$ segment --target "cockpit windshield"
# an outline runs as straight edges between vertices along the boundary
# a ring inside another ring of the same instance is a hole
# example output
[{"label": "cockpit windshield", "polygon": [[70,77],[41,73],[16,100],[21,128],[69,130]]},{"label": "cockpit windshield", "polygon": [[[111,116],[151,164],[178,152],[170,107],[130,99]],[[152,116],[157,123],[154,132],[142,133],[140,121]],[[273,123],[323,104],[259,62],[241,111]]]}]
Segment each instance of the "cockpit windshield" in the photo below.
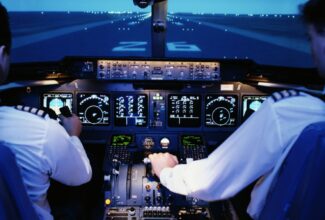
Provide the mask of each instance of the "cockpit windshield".
[{"label": "cockpit windshield", "polygon": [[[249,1],[235,0],[168,0],[167,29],[165,51],[165,56],[169,58],[175,57],[182,58],[200,58],[253,60],[259,64],[295,67],[312,67],[312,62],[304,26],[299,17],[299,5],[305,2],[305,0],[253,0]],[[10,13],[10,19],[13,36],[12,60],[14,63],[47,61],[57,61],[66,56],[133,57],[152,57],[151,40],[151,7],[142,9],[133,4],[133,0],[94,0],[90,1],[82,0],[75,1],[58,0],[54,1],[48,0],[1,0]]]}]

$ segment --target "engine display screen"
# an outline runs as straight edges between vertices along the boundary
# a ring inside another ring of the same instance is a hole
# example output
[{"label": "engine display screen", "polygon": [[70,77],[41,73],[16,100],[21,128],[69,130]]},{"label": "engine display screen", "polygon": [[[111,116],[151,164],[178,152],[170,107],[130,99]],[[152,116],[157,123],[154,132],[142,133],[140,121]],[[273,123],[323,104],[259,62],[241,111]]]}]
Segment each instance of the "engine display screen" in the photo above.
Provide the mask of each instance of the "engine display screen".
[{"label": "engine display screen", "polygon": [[78,93],[77,96],[77,114],[83,124],[88,125],[109,125],[110,120],[110,103],[109,105],[110,98],[109,96],[105,94],[91,93]]},{"label": "engine display screen", "polygon": [[72,113],[73,94],[71,93],[44,93],[43,95],[42,106],[46,108],[49,108],[55,111],[55,112],[58,116],[60,113],[60,108],[65,106],[69,107],[69,108]]},{"label": "engine display screen", "polygon": [[168,96],[168,125],[171,127],[199,127],[201,124],[201,96],[197,95],[188,95],[172,94]]},{"label": "engine display screen", "polygon": [[115,125],[116,126],[134,126],[143,127],[147,126],[148,116],[148,96],[144,94],[134,94],[130,95],[122,95],[115,97],[114,117]]},{"label": "engine display screen", "polygon": [[207,95],[205,101],[206,105],[205,110],[205,122],[206,126],[211,127],[228,127],[235,126],[237,122],[237,118],[238,100],[237,96],[233,95]]},{"label": "engine display screen", "polygon": [[132,136],[130,135],[120,134],[122,135],[113,135],[111,139],[111,146],[127,146],[131,144],[132,140]]},{"label": "engine display screen", "polygon": [[242,99],[242,117],[243,121],[244,121],[260,108],[260,107],[265,100],[266,100],[268,96],[261,96],[252,95],[248,96],[243,96]]},{"label": "engine display screen", "polygon": [[185,135],[181,137],[181,140],[182,146],[187,147],[191,147],[202,146],[203,144],[203,140],[201,136],[195,135]]}]

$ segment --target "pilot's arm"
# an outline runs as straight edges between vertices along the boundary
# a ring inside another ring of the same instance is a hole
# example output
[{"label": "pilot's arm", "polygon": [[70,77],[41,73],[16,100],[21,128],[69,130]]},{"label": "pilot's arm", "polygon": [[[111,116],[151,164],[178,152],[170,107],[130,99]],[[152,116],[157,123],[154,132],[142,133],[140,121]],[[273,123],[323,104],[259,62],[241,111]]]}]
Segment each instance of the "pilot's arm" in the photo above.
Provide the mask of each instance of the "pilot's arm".
[{"label": "pilot's arm", "polygon": [[275,161],[281,151],[276,147],[282,145],[277,118],[270,105],[270,101],[266,101],[263,107],[249,120],[240,127],[221,145],[205,159],[195,161],[189,164],[181,164],[174,167],[164,168],[160,172],[155,170],[156,164],[155,158],[151,158],[154,172],[159,174],[161,183],[174,192],[195,197],[209,201],[213,200],[229,198],[272,168]]},{"label": "pilot's arm", "polygon": [[90,165],[89,160],[86,154],[83,146],[78,137],[81,131],[81,124],[79,118],[74,115],[68,118],[62,117],[63,127],[57,121],[50,119],[47,129],[47,140],[45,146],[44,152],[49,172],[50,177],[64,184],[69,185],[79,185],[88,182],[91,178],[92,174],[92,170]]},{"label": "pilot's arm", "polygon": [[177,165],[171,155],[167,154],[163,156],[155,155],[150,156],[151,161],[154,172],[160,177],[161,183],[174,192],[191,196],[208,201],[224,199],[231,197],[258,178],[272,171],[275,164],[284,151],[286,147],[293,143],[304,127],[309,124],[321,120],[324,116],[322,106],[317,99],[304,96],[298,96],[281,101],[275,103],[271,98],[267,99],[258,111],[241,126],[221,145],[205,159],[195,161],[189,164],[183,164]]}]

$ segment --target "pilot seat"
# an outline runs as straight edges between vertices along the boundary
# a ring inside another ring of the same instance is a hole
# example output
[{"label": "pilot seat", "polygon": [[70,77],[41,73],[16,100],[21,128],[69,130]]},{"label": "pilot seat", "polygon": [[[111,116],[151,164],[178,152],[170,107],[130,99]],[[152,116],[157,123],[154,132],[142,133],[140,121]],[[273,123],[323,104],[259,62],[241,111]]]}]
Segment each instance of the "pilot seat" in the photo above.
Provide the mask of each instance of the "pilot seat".
[{"label": "pilot seat", "polygon": [[22,179],[21,174],[16,162],[15,156],[8,147],[5,146],[5,143],[0,142],[0,220],[9,220],[13,219],[18,220],[34,220],[39,219],[36,213],[28,196],[24,185]]},{"label": "pilot seat", "polygon": [[269,193],[266,200],[266,203],[260,216],[260,220],[290,220],[307,220],[305,219],[321,220],[325,220],[325,206],[324,208],[325,195],[325,122],[317,122],[306,127],[297,140],[288,155],[279,171],[277,178],[273,182]]}]

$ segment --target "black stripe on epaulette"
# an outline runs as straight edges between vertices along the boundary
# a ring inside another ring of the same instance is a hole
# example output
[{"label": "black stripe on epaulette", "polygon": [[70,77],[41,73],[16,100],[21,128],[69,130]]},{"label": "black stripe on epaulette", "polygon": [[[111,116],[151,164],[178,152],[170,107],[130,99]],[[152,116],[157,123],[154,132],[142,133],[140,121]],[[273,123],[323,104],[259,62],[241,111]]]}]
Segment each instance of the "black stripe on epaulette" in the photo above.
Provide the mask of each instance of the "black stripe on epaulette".
[{"label": "black stripe on epaulette", "polygon": [[274,92],[271,96],[274,102],[279,102],[277,101],[283,100],[290,97],[300,96],[300,92],[296,90],[285,90],[278,92]]},{"label": "black stripe on epaulette", "polygon": [[310,95],[320,99],[321,100],[325,102],[325,94],[316,93],[305,91],[304,92]]},{"label": "black stripe on epaulette", "polygon": [[26,112],[36,115],[40,117],[45,118],[47,116],[47,112],[43,110],[35,108],[30,107],[28,106],[18,105],[14,107],[16,108],[15,109]]}]

